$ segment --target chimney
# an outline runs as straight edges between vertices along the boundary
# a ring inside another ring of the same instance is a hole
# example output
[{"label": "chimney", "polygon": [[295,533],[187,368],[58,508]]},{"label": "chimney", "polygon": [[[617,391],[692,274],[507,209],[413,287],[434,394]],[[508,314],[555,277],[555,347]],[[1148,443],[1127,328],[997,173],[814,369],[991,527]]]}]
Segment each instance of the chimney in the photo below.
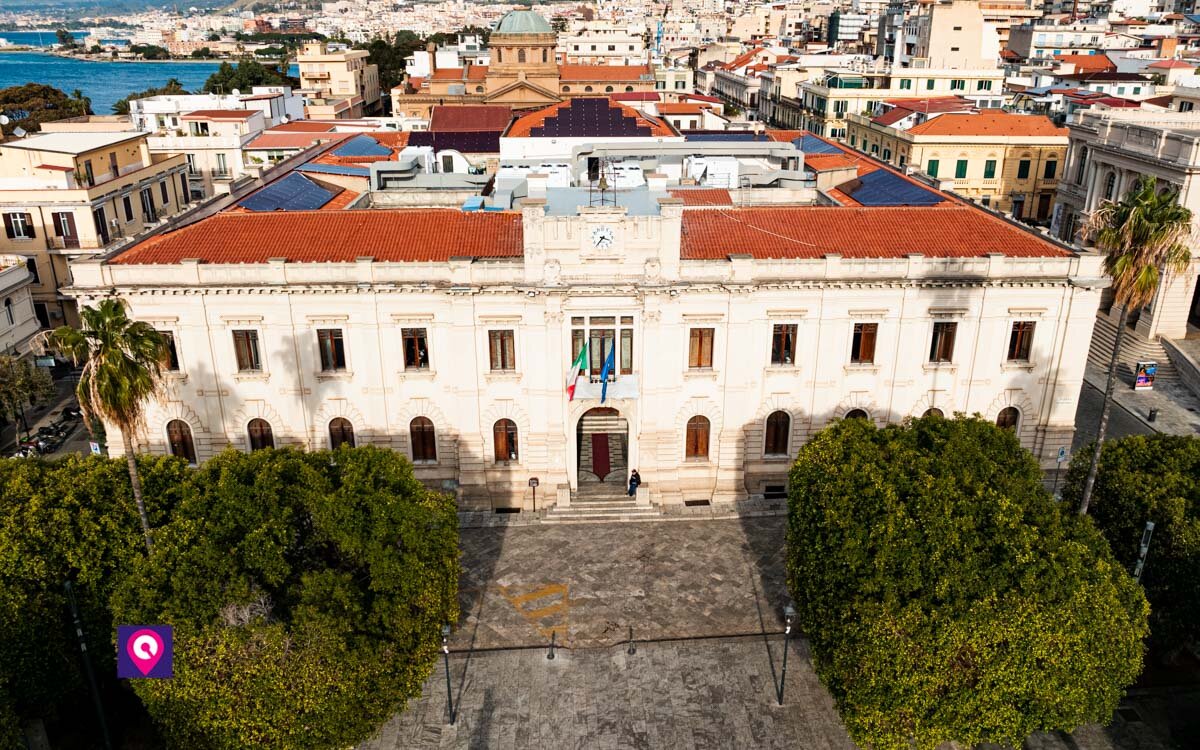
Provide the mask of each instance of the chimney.
[{"label": "chimney", "polygon": [[434,73],[437,69],[436,57],[437,45],[433,42],[428,42],[426,49],[430,59],[430,74]]}]

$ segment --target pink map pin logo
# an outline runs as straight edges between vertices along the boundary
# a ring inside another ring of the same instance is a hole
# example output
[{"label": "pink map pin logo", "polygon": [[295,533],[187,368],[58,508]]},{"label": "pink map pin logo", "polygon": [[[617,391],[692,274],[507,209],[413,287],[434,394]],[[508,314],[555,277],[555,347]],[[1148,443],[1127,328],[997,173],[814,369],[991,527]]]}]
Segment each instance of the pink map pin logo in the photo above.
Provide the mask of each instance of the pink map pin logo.
[{"label": "pink map pin logo", "polygon": [[171,677],[173,672],[172,657],[172,634],[170,626],[118,626],[118,676],[122,678],[154,677]]}]

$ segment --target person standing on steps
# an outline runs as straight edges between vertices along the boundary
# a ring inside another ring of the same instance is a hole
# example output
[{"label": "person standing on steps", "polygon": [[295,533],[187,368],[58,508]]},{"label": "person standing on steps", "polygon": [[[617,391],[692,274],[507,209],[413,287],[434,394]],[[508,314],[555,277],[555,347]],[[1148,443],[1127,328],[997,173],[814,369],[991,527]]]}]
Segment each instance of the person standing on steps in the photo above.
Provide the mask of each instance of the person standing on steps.
[{"label": "person standing on steps", "polygon": [[637,489],[641,483],[641,479],[638,472],[635,468],[630,475],[629,483],[628,496],[633,497],[636,495]]}]

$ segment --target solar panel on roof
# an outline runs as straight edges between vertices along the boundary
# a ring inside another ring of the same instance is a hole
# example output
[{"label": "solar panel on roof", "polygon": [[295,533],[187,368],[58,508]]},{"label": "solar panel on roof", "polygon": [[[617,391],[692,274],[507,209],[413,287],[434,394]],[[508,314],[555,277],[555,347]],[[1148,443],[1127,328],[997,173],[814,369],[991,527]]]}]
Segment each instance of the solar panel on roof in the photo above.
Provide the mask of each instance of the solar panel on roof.
[{"label": "solar panel on roof", "polygon": [[305,172],[334,174],[352,176],[369,176],[370,172],[369,167],[363,167],[314,163],[309,163],[297,167],[297,171]]},{"label": "solar panel on roof", "polygon": [[318,185],[303,175],[296,172],[292,172],[256,192],[239,202],[239,206],[251,211],[289,211],[314,210],[323,206],[333,198],[335,193]]},{"label": "solar panel on roof", "polygon": [[348,141],[333,152],[334,156],[345,157],[357,157],[390,156],[392,152],[389,148],[384,147],[368,135],[358,135]]},{"label": "solar panel on roof", "polygon": [[685,134],[685,141],[706,142],[736,142],[753,141],[757,140],[756,134],[748,132],[741,132],[737,133],[691,133]]},{"label": "solar panel on roof", "polygon": [[842,154],[842,150],[827,142],[810,134],[806,134],[792,142],[803,152],[809,154]]},{"label": "solar panel on roof", "polygon": [[943,201],[944,197],[932,191],[905,179],[896,173],[881,169],[859,177],[858,186],[846,192],[855,200],[866,206],[928,206],[937,204]]}]

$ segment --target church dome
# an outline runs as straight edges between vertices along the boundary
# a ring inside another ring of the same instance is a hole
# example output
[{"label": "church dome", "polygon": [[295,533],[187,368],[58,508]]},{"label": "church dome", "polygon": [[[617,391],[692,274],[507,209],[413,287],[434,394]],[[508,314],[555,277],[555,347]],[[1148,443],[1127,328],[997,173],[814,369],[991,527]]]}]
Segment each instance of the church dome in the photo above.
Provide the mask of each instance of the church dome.
[{"label": "church dome", "polygon": [[505,34],[535,34],[554,33],[552,28],[542,16],[532,10],[522,10],[518,11],[511,11],[502,17],[494,33]]}]

